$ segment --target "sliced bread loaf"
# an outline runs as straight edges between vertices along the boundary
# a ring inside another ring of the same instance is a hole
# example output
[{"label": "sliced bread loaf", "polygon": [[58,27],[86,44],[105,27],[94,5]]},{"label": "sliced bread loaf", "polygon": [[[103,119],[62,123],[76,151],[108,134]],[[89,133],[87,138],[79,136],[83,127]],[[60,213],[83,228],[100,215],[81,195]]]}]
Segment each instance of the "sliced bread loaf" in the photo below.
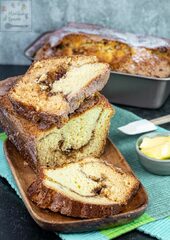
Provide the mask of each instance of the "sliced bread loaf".
[{"label": "sliced bread loaf", "polygon": [[68,115],[78,109],[81,103],[87,98],[103,88],[108,80],[110,72],[108,63],[99,63],[96,57],[78,56],[71,57],[65,57],[45,59],[34,63],[32,65],[27,72],[17,83],[11,90],[9,93],[9,97],[14,108],[17,113],[34,122],[40,122],[40,128],[48,128],[49,125],[56,124],[58,128],[68,121]]},{"label": "sliced bread loaf", "polygon": [[131,174],[123,172],[120,168],[115,168],[111,165],[109,165],[101,159],[89,157],[82,160],[76,163],[71,163],[59,168],[42,168],[39,176],[35,182],[28,188],[28,194],[32,201],[36,203],[39,207],[52,210],[50,211],[59,212],[65,215],[84,218],[106,217],[117,213],[121,211],[123,207],[127,204],[137,191],[139,187],[139,181]]},{"label": "sliced bread loaf", "polygon": [[7,94],[5,94],[6,90],[6,84],[5,87],[5,92],[1,94],[0,101],[0,123],[10,140],[25,157],[36,171],[39,165],[52,166],[60,166],[65,163],[78,160],[84,157],[90,156],[99,157],[103,152],[110,124],[110,119],[113,114],[113,110],[111,106],[105,98],[105,97],[98,93],[95,97],[83,102],[77,111],[69,115],[69,120],[61,129],[54,126],[46,130],[40,130],[36,124],[31,122],[17,114],[13,109],[12,105],[8,98]]}]

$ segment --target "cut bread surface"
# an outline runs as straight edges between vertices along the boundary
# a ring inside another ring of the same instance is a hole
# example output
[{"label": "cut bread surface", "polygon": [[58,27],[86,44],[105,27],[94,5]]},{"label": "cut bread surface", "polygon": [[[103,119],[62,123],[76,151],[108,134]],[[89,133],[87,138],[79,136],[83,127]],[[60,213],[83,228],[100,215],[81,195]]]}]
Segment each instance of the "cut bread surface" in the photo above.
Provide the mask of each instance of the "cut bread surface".
[{"label": "cut bread surface", "polygon": [[45,59],[34,63],[32,65],[27,72],[17,83],[11,90],[9,93],[9,97],[15,110],[20,114],[34,122],[55,123],[59,127],[68,120],[68,115],[78,109],[81,103],[87,98],[103,88],[107,82],[110,72],[108,64],[103,63],[99,63],[96,57],[78,56],[71,57],[66,57]]},{"label": "cut bread surface", "polygon": [[132,174],[123,172],[122,170],[107,164],[104,160],[95,158],[101,156],[104,150],[110,124],[110,120],[114,112],[113,108],[105,98],[99,92],[89,98],[84,100],[76,111],[68,115],[69,121],[59,128],[55,125],[49,129],[43,130],[39,129],[38,124],[30,121],[15,112],[8,95],[8,88],[6,85],[4,91],[0,92],[0,122],[9,139],[38,174],[37,180],[29,187],[28,192],[29,196],[39,207],[70,216],[85,218],[106,217],[120,212],[128,203],[136,193],[140,185],[138,181]]},{"label": "cut bread surface", "polygon": [[[67,215],[81,217],[95,217],[111,215],[121,211],[122,206],[125,206],[138,189],[139,187],[139,181],[131,174],[126,173],[119,169],[107,164],[106,162],[101,159],[90,157],[82,160],[76,163],[71,163],[58,168],[42,168],[40,174],[40,178],[37,179],[37,182],[32,185],[28,191],[32,201],[36,202],[41,208],[48,208],[56,212],[58,211]],[[46,189],[48,197],[43,200],[42,195],[43,188]],[[73,205],[75,208],[76,204],[80,212],[74,212],[74,209],[67,209]],[[67,207],[63,201],[61,203],[61,195],[67,203],[69,198],[70,203]],[[49,202],[45,199],[50,199]]]},{"label": "cut bread surface", "polygon": [[37,140],[37,150],[38,158],[42,165],[46,165],[50,166],[61,165],[68,162],[72,161],[74,159],[78,160],[84,157],[88,156],[99,157],[103,152],[107,137],[110,124],[110,119],[113,114],[113,111],[111,107],[107,106],[108,102],[103,99],[100,103],[100,100],[94,107],[90,108],[80,115],[76,117],[71,118],[68,123],[66,123],[61,129],[54,128],[48,131],[44,134],[40,134]]},{"label": "cut bread surface", "polygon": [[60,128],[54,126],[49,129],[44,130],[40,130],[37,124],[31,122],[16,113],[13,109],[13,107],[7,96],[2,97],[0,103],[0,121],[3,128],[9,138],[33,168],[38,171],[39,166],[60,166],[66,163],[80,160],[81,158],[89,156],[98,157],[103,153],[110,124],[110,120],[114,112],[111,106],[105,98],[105,97],[98,93],[94,97],[83,102],[79,108],[69,116],[69,120],[65,125]]}]

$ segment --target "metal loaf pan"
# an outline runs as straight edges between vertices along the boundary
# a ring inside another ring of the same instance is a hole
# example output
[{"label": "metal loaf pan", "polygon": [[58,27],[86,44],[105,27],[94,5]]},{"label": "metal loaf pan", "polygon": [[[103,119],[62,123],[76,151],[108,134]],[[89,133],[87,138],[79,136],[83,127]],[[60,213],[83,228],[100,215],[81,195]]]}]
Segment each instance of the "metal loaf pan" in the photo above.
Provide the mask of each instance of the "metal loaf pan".
[{"label": "metal loaf pan", "polygon": [[132,106],[146,108],[156,109],[161,107],[167,98],[170,94],[170,78],[154,78],[135,75],[123,73],[115,72],[111,72],[109,80],[102,92],[109,100],[110,102],[115,103]]},{"label": "metal loaf pan", "polygon": [[34,56],[36,52],[40,49],[49,38],[54,31],[47,31],[49,32],[45,32],[38,37],[24,50],[24,54],[29,60],[34,61]]}]

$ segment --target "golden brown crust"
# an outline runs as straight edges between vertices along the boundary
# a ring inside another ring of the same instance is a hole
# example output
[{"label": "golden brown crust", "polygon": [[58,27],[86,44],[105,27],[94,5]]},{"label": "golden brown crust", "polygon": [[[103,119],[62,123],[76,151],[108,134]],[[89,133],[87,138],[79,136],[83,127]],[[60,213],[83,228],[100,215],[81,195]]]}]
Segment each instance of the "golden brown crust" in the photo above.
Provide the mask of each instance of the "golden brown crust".
[{"label": "golden brown crust", "polygon": [[35,170],[36,170],[37,161],[36,154],[36,149],[34,139],[34,137],[26,131],[24,131],[22,126],[20,126],[19,122],[13,114],[4,107],[6,107],[5,104],[8,104],[9,102],[10,101],[4,98],[3,97],[3,101],[1,103],[5,105],[4,106],[3,109],[0,105],[0,122],[1,126],[7,135],[10,141],[15,145],[18,150],[28,162],[31,167]]},{"label": "golden brown crust", "polygon": [[[16,147],[28,162],[31,167],[36,171],[38,164],[36,144],[36,138],[48,130],[40,130],[37,124],[31,122],[17,114],[13,109],[13,107],[9,99],[7,94],[10,89],[17,79],[17,77],[14,78],[10,78],[6,81],[0,83],[0,122],[3,129],[7,134],[9,139]],[[90,99],[86,99],[83,104],[81,104],[80,108],[75,111],[74,113],[69,116],[69,119],[74,118],[84,113],[86,110],[91,108],[96,105],[101,105],[105,108],[110,108],[110,113],[112,116],[113,111],[110,105],[106,99],[100,94],[98,93]],[[97,151],[101,154],[103,151],[105,143],[104,140],[102,147]],[[73,152],[70,158],[72,158],[75,152]],[[107,130],[104,134],[105,134],[107,138]],[[110,119],[108,117],[108,122]],[[69,158],[69,155],[66,156]]]},{"label": "golden brown crust", "polygon": [[67,121],[68,123],[69,118],[67,114],[60,116],[58,116],[46,113],[47,112],[39,112],[34,109],[31,105],[29,106],[18,101],[16,101],[12,98],[9,97],[15,111],[21,116],[22,116],[28,120],[31,121],[37,125],[39,129],[44,130],[49,128],[55,125],[59,128],[61,128]]},{"label": "golden brown crust", "polygon": [[[64,110],[62,114],[57,114],[56,112],[52,113],[47,112],[42,109],[37,111],[36,107],[31,104],[31,101],[29,104],[24,102],[21,100],[15,98],[15,85],[12,87],[8,94],[10,100],[12,104],[14,109],[17,113],[30,121],[37,124],[40,129],[47,129],[51,127],[52,125],[56,125],[59,129],[60,128],[69,120],[69,115],[79,108],[79,107],[83,102],[86,98],[90,98],[93,95],[98,91],[102,90],[102,89],[106,83],[109,77],[110,73],[109,65],[105,64],[105,68],[101,74],[98,74],[98,76],[91,79],[81,90],[72,96],[71,97],[68,93],[68,96],[64,96],[64,102],[68,104],[69,108]],[[40,64],[41,66],[42,62],[45,66],[48,66],[48,61],[57,59],[55,60],[68,61],[68,63],[70,58],[73,62],[75,61],[79,62],[79,58],[85,59],[87,57],[77,56],[72,56],[71,58],[66,57],[62,58],[62,57],[58,59],[59,58],[54,57],[47,60],[41,60],[41,62],[34,62],[30,67],[26,73],[25,76],[29,76],[32,72],[36,71],[36,67],[35,66],[36,64]],[[95,57],[91,57],[88,59],[91,59],[92,63],[94,62],[98,62],[97,58]],[[22,77],[21,79],[17,81],[16,86],[20,84],[20,80],[22,83]],[[41,97],[40,99],[37,101],[41,101]],[[64,109],[64,105],[63,108]]]},{"label": "golden brown crust", "polygon": [[[34,171],[38,171],[38,164],[39,164],[37,156],[36,141],[36,137],[42,134],[42,130],[39,129],[36,124],[34,124],[25,119],[18,115],[14,112],[11,104],[7,96],[3,96],[5,97],[1,98],[0,105],[0,122],[1,126],[8,136],[9,140],[13,143],[21,154],[29,164],[34,170]],[[69,118],[73,118],[78,116],[88,109],[87,108],[87,107],[91,107],[95,105],[96,104],[106,104],[107,107],[107,102],[108,103],[108,107],[111,108],[108,102],[107,101],[103,101],[104,97],[102,96],[98,99],[96,96],[96,102],[94,98],[93,105],[89,106],[89,102],[88,102],[87,106],[83,106]],[[102,134],[105,136],[105,141],[103,141],[103,143],[100,148],[98,146],[98,153],[99,154],[94,157],[99,157],[103,152],[106,141],[107,133],[108,133],[107,129],[105,130],[107,131]],[[67,152],[67,162],[72,161],[73,158],[76,153],[76,150],[73,150],[69,155]],[[80,149],[78,150],[83,150],[83,148],[87,146],[85,145]],[[113,113],[113,109],[110,113],[111,114]],[[110,117],[108,120],[109,121]]]},{"label": "golden brown crust", "polygon": [[[70,56],[78,54],[89,55],[93,55],[97,56],[100,61],[109,63],[113,71],[125,72],[133,74],[146,76],[157,77],[165,78],[170,76],[170,41],[166,39],[150,37],[143,37],[130,34],[118,33],[110,29],[103,28],[95,25],[81,24],[75,24],[73,23],[51,34],[48,39],[36,53],[35,56],[36,59],[46,58],[52,56]],[[31,48],[34,49],[34,46]]]},{"label": "golden brown crust", "polygon": [[101,205],[90,204],[81,202],[80,201],[72,200],[65,195],[62,194],[53,190],[47,188],[40,182],[38,185],[35,181],[28,189],[28,194],[32,201],[37,204],[37,206],[44,209],[48,209],[54,212],[59,212],[64,215],[75,217],[86,218],[93,218],[110,216],[119,212],[123,209],[123,206],[117,205],[113,207],[106,205],[101,206]]},{"label": "golden brown crust", "polygon": [[[22,124],[26,126],[27,129],[29,129],[30,133],[36,136],[41,130],[45,130],[50,127],[54,127],[54,123],[44,122],[45,126],[44,124],[43,126],[41,122],[37,122],[34,124],[33,124],[23,117],[25,117],[24,114],[20,114],[23,116],[18,115],[15,112],[11,103],[11,101],[9,101],[8,93],[9,91],[16,83],[20,78],[22,76],[18,76],[16,77],[12,77],[5,80],[1,82],[0,91],[0,106],[2,109],[6,109],[10,114],[15,116],[17,120],[18,118]],[[96,104],[105,104],[105,106],[110,108],[110,104],[109,103],[105,97],[98,93],[96,93],[96,94],[90,97],[85,99],[83,103],[81,103],[79,108],[75,110],[76,111],[71,114],[69,114],[67,121],[71,118],[76,117],[80,114],[94,106]],[[58,128],[62,127],[65,122],[59,122]],[[29,117],[30,116],[26,117],[29,118]]]},{"label": "golden brown crust", "polygon": [[[8,115],[8,117],[14,120],[16,120],[16,123],[20,122],[21,126],[22,124],[26,130],[29,131],[29,134],[34,136],[35,137],[47,130],[48,129],[42,128],[44,129],[40,129],[39,123],[33,123],[22,117],[16,113],[13,109],[13,107],[7,95],[6,95],[1,98],[0,106],[0,110],[2,110],[4,116]],[[111,113],[112,115],[113,111],[109,103],[106,99],[105,97],[98,93],[96,95],[91,98],[85,100],[85,102],[81,104],[80,108],[75,111],[74,113],[70,114],[68,118],[69,120],[73,118],[77,117],[83,113],[87,110],[91,108],[97,104],[102,105],[111,109]],[[55,125],[50,125],[52,129]]]},{"label": "golden brown crust", "polygon": [[44,177],[43,173],[43,169],[41,169],[39,176],[36,181],[31,184],[27,191],[29,198],[39,207],[44,209],[48,209],[54,212],[59,212],[64,215],[75,217],[86,218],[94,218],[107,217],[118,213],[122,211],[126,205],[130,202],[137,192],[140,186],[140,182],[136,180],[136,182],[124,203],[125,204],[107,204],[109,205],[94,204],[82,202],[74,199],[70,199],[68,196],[54,190],[46,187],[43,183],[43,179]]}]

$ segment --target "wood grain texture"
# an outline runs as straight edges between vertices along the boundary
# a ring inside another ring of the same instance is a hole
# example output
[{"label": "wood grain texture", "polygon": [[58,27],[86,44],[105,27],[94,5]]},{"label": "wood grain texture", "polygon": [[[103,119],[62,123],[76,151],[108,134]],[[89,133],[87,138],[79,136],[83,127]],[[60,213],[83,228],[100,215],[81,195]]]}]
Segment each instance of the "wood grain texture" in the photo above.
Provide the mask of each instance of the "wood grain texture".
[{"label": "wood grain texture", "polygon": [[[6,157],[20,192],[23,200],[29,212],[32,217],[37,223],[41,227],[48,230],[64,232],[77,232],[90,231],[100,229],[104,229],[116,226],[127,223],[136,218],[140,216],[145,210],[147,206],[148,200],[147,195],[142,185],[137,193],[132,200],[122,212],[116,215],[106,218],[84,219],[74,218],[65,216],[58,213],[54,213],[48,210],[43,210],[39,208],[33,203],[29,199],[27,195],[27,189],[30,184],[35,180],[35,174],[31,168],[27,164],[11,142],[8,139],[4,144],[4,149]],[[113,165],[121,168],[126,172],[132,172],[132,170],[116,147],[108,139],[106,146],[104,154],[102,156],[103,159]]]}]

